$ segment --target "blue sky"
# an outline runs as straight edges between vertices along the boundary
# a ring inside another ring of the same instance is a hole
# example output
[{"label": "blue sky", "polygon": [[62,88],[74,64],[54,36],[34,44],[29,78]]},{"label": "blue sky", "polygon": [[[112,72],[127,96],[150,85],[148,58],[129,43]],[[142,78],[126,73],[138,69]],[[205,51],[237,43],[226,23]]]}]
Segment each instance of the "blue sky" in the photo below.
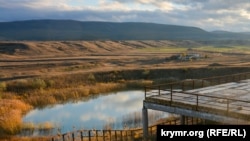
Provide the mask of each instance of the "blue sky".
[{"label": "blue sky", "polygon": [[208,31],[217,30],[224,30],[238,32],[250,32],[250,0],[0,0],[0,22],[23,20],[42,19],[68,19],[84,21],[101,21],[124,22],[149,22],[165,24],[169,24],[190,26],[194,26],[202,28]]}]

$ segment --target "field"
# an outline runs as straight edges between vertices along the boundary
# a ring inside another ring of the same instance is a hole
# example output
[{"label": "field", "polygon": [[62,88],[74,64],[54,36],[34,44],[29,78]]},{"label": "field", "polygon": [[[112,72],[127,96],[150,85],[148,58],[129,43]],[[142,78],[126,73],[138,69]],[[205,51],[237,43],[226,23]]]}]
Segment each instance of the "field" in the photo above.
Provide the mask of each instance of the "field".
[{"label": "field", "polygon": [[[56,75],[78,73],[87,73],[99,71],[128,70],[126,69],[142,69],[165,68],[201,67],[206,67],[214,63],[217,63],[225,66],[245,66],[249,65],[250,46],[245,45],[243,46],[236,45],[230,46],[209,46],[199,43],[191,41],[67,41],[57,42],[59,41],[49,42],[0,42],[0,60],[1,72],[0,79],[24,78],[39,75]],[[195,61],[187,61],[183,62],[174,60],[165,60],[172,55],[186,53],[190,47],[193,51],[192,52],[198,53],[210,59],[202,59]]]},{"label": "field", "polygon": [[[223,42],[214,44],[195,41],[169,41],[165,40],[159,41],[134,41],[60,41],[34,42],[22,41],[18,42],[12,41],[4,41],[0,42],[0,101],[1,108],[0,125],[0,135],[8,136],[14,134],[22,128],[21,117],[28,111],[33,108],[41,108],[50,104],[60,103],[98,93],[126,89],[143,89],[143,86],[152,84],[191,78],[204,77],[250,71],[250,45],[242,43],[240,44],[229,42],[227,43]],[[199,54],[200,58],[183,60],[173,56],[185,56],[189,54]],[[11,119],[16,122],[11,122],[6,119]]]}]

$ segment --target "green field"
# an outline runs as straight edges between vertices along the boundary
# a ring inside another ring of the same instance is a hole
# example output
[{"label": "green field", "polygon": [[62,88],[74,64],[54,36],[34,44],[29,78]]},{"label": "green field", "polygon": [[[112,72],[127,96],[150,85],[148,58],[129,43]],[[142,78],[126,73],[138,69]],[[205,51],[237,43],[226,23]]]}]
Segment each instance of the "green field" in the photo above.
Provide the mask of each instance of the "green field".
[{"label": "green field", "polygon": [[250,54],[250,46],[217,46],[209,46],[191,47],[186,47],[182,46],[184,47],[157,47],[148,47],[140,49],[139,50],[143,52],[158,53],[179,53],[189,51],[187,50],[191,49],[195,51],[207,51],[211,52],[228,53],[239,53]]}]

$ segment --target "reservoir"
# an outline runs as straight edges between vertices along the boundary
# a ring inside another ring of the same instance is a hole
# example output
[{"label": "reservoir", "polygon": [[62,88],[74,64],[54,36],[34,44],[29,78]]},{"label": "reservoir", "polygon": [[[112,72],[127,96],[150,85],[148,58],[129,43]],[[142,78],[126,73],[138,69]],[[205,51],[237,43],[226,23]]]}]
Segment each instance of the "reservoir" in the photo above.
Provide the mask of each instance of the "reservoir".
[{"label": "reservoir", "polygon": [[[94,129],[99,130],[110,129],[115,130],[137,128],[142,128],[142,110],[144,95],[144,91],[136,90],[131,91],[124,91],[116,92],[105,94],[101,94],[97,96],[73,102],[69,102],[64,104],[59,104],[44,108],[45,109],[35,109],[31,111],[23,117],[23,123],[31,123],[35,125],[49,123],[53,125],[53,131],[52,129],[48,132],[40,132],[43,130],[34,130],[31,132],[23,131],[22,135],[27,135],[27,133],[33,135],[42,135],[55,134],[58,132],[62,133],[69,132],[75,130],[87,129],[89,130]],[[163,112],[150,110],[148,111],[149,119],[149,125],[154,123],[158,120],[168,116],[168,114]]]}]

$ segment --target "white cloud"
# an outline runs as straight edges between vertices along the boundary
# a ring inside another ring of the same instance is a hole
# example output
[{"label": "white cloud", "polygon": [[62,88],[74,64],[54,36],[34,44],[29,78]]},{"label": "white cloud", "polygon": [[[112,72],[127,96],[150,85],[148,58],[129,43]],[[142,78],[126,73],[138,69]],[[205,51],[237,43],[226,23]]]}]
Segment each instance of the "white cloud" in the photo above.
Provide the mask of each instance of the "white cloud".
[{"label": "white cloud", "polygon": [[85,114],[81,116],[80,119],[80,120],[86,122],[84,121],[89,121],[92,117],[93,116],[89,114]]},{"label": "white cloud", "polygon": [[250,20],[250,11],[244,10],[240,10],[240,14],[242,17]]},{"label": "white cloud", "polygon": [[128,7],[125,5],[117,1],[111,1],[111,2],[109,1],[101,0],[99,3],[98,7],[94,7],[90,8],[93,10],[104,11],[108,10],[111,11],[128,11],[133,10],[129,7]]},{"label": "white cloud", "polygon": [[81,6],[74,6],[69,3],[72,0],[55,0],[57,1],[51,0],[7,0],[9,1],[4,0],[0,0],[0,7],[9,8],[9,9],[22,8],[26,8],[36,10],[56,10],[63,11],[78,10],[82,10]]},{"label": "white cloud", "polygon": [[110,117],[109,116],[104,114],[91,112],[92,113],[87,113],[83,115],[80,116],[80,120],[85,122],[91,120],[91,119],[95,119],[103,121],[107,121]]},{"label": "white cloud", "polygon": [[216,30],[225,29],[233,31],[250,31],[250,0],[171,0],[96,0],[55,0],[57,1],[47,0],[0,0],[0,21],[28,20],[29,19],[65,19],[97,21],[129,22],[150,22],[167,24],[171,24],[191,26],[197,26],[207,30]]}]

